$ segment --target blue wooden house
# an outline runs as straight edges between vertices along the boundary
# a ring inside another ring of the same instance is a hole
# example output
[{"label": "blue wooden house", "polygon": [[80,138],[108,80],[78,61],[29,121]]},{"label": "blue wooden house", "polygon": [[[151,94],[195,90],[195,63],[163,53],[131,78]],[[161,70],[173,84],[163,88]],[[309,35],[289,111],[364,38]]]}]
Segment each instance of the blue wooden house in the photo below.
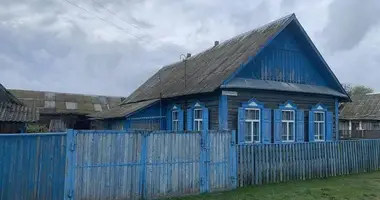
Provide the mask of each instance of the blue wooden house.
[{"label": "blue wooden house", "polygon": [[336,77],[310,39],[294,14],[292,14],[230,39],[221,43],[215,42],[214,46],[194,56],[189,56],[185,60],[163,67],[129,96],[125,100],[120,107],[92,115],[93,119],[101,120],[105,129],[138,129],[184,131],[198,131],[212,129],[224,129],[237,130],[239,142],[256,143],[319,141],[333,140],[338,135],[338,103],[344,101],[350,101],[349,97]]}]

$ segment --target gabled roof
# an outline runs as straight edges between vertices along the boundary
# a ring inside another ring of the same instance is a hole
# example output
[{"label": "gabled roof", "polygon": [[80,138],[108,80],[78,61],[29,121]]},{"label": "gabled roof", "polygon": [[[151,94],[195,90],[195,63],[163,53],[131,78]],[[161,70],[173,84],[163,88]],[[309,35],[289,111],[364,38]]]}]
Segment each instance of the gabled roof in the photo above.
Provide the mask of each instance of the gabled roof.
[{"label": "gabled roof", "polygon": [[380,93],[370,93],[370,94],[354,96],[352,98],[352,102],[346,103],[343,106],[343,107],[340,112],[340,119],[357,119],[376,120],[380,120]]},{"label": "gabled roof", "polygon": [[231,80],[241,68],[253,58],[268,44],[286,27],[293,21],[299,26],[302,33],[306,38],[327,69],[340,92],[344,94],[346,99],[348,97],[335,76],[313,44],[296,18],[294,13],[253,30],[237,36],[218,45],[210,48],[184,61],[179,62],[163,67],[136,90],[122,103],[125,104],[152,99],[167,98],[192,94],[211,92],[220,87],[227,80]]},{"label": "gabled roof", "polygon": [[[283,28],[287,24],[296,16],[292,14],[253,30],[235,37],[220,44],[191,57],[185,61],[178,62],[164,67],[150,78],[127,98],[124,103],[136,102],[144,100],[160,98],[160,91],[162,94],[162,98],[172,97],[200,93],[212,92],[216,89],[233,73],[252,56],[259,52],[261,48]],[[186,78],[185,75],[185,64],[186,66]]]},{"label": "gabled roof", "polygon": [[[16,89],[11,89],[10,92],[19,99],[26,105],[33,108],[39,109],[40,114],[73,114],[84,115],[96,112],[105,111],[117,106],[125,99],[121,97],[100,96],[96,95],[73,94],[69,93],[48,92],[44,91],[18,90]],[[45,107],[46,103],[52,106],[51,108]]]}]

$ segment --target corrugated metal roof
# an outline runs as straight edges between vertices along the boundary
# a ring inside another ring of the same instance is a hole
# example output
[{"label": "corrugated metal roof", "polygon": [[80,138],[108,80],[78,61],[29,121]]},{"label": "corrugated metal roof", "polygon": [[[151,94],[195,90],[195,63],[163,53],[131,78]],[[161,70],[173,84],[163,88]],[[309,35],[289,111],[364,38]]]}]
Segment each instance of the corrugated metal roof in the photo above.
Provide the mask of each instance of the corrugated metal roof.
[{"label": "corrugated metal roof", "polygon": [[38,109],[28,107],[10,102],[0,102],[0,121],[3,122],[34,122],[39,120],[39,114]]},{"label": "corrugated metal roof", "polygon": [[241,88],[254,89],[271,90],[284,91],[295,92],[308,93],[319,94],[330,95],[338,97],[346,97],[346,95],[330,88],[322,86],[318,86],[302,84],[293,83],[289,83],[274,81],[262,80],[250,79],[240,78],[236,78],[232,80],[232,81],[225,85],[222,85],[221,88]]},{"label": "corrugated metal roof", "polygon": [[120,104],[124,98],[122,97],[97,96],[95,95],[74,94],[53,92],[37,91],[21,90],[11,89],[10,92],[19,99],[26,105],[30,107],[39,109],[41,114],[84,114],[82,115],[90,114],[95,112],[99,112],[99,109],[94,109],[97,108],[101,107],[103,111],[108,110]]},{"label": "corrugated metal roof", "polygon": [[[160,92],[163,98],[172,97],[200,93],[211,92],[218,88],[223,82],[226,79],[240,67],[240,65],[248,61],[249,57],[254,56],[258,53],[261,48],[283,28],[296,17],[292,14],[272,22],[261,27],[235,37],[196,55],[184,61],[178,62],[163,68],[149,79],[129,96],[123,103],[137,102],[145,100],[160,98]],[[185,65],[186,67],[186,77],[185,74]]]},{"label": "corrugated metal roof", "polygon": [[359,119],[376,120],[380,120],[380,94],[368,94],[364,95],[352,96],[352,102],[348,103],[345,103],[343,107],[340,112],[340,119]]},{"label": "corrugated metal roof", "polygon": [[88,115],[90,118],[99,119],[120,118],[124,117],[126,116],[137,111],[146,107],[159,101],[158,99],[152,99],[154,100],[150,100],[139,102],[126,104],[119,106],[113,108],[109,110],[96,113],[95,113]]}]

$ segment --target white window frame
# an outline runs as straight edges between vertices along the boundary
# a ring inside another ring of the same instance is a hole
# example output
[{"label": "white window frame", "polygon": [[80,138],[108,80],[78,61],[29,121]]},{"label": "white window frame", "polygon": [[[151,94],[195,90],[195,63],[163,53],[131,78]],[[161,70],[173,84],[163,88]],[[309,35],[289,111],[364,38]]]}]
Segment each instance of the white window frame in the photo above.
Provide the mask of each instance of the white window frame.
[{"label": "white window frame", "polygon": [[[201,124],[200,122],[202,122],[202,125],[203,125],[203,109],[201,108],[194,108],[193,113],[193,130],[196,131],[200,131],[202,130],[202,126],[200,124]],[[200,111],[202,114],[202,118],[200,119],[196,119],[196,111]],[[196,125],[198,125],[197,129],[196,126]]]},{"label": "white window frame", "polygon": [[[285,140],[282,139],[282,131],[281,134],[281,138],[282,142],[295,142],[295,110],[288,110],[284,109],[286,110],[281,110],[281,129],[282,127],[282,123],[286,122],[284,123],[288,124],[286,125],[287,129],[286,131],[287,135],[287,139]],[[283,113],[284,112],[292,112],[293,114],[293,120],[286,120],[282,119]],[[289,140],[289,135],[290,137],[289,131],[290,123],[293,123],[293,140]]]},{"label": "white window frame", "polygon": [[[249,141],[245,140],[246,143],[260,143],[261,139],[261,119],[260,121],[261,117],[261,109],[259,108],[245,108],[245,110],[255,110],[259,111],[259,115],[258,119],[246,119],[245,117],[245,122],[249,122],[251,125],[251,141]],[[253,138],[253,126],[254,122],[258,122],[259,130],[258,137],[258,141],[254,141]],[[245,113],[244,114],[245,116]]]},{"label": "white window frame", "polygon": [[[176,110],[172,110],[172,130],[174,131],[178,131],[179,129],[179,111],[175,109]],[[174,113],[177,113],[177,119],[174,119]],[[176,129],[174,129],[174,125],[175,123],[177,124]]]},{"label": "white window frame", "polygon": [[[324,132],[323,139],[319,139],[315,139],[317,135],[318,135],[318,138],[322,137],[321,136],[319,127],[321,126],[317,126],[318,134],[316,132],[315,130],[314,135],[314,141],[325,141],[326,137],[325,139],[326,135],[325,136],[326,132],[326,112],[322,111],[315,111],[313,112],[314,116],[314,122],[313,120],[314,126],[314,128],[317,124],[320,125],[318,124],[323,124]],[[317,121],[315,118],[315,113],[319,113],[323,114],[323,121]]]}]

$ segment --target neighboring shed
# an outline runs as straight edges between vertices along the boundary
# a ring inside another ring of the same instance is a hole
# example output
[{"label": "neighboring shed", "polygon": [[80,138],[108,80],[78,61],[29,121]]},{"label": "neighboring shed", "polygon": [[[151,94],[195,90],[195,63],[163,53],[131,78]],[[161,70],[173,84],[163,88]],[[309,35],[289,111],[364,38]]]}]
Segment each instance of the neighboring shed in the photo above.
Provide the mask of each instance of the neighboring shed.
[{"label": "neighboring shed", "polygon": [[76,94],[40,91],[20,90],[13,89],[9,91],[26,105],[33,108],[39,109],[40,114],[41,116],[38,124],[45,126],[51,131],[63,131],[68,128],[83,129],[91,129],[90,122],[86,116],[91,113],[105,111],[120,104],[124,98],[120,97],[114,97],[90,95]]},{"label": "neighboring shed", "polygon": [[369,93],[369,94],[353,96],[352,98],[352,102],[348,103],[345,103],[343,107],[340,112],[340,131],[343,135],[347,135],[351,136],[353,131],[375,131],[372,133],[377,133],[380,139],[380,93]]},{"label": "neighboring shed", "polygon": [[[198,54],[189,57],[184,60],[164,67],[133,92],[130,96],[126,98],[121,107],[115,109],[112,113],[119,113],[115,117],[106,112],[97,113],[96,118],[111,124],[108,128],[113,127],[117,128],[130,129],[136,128],[154,130],[160,129],[176,131],[186,130],[191,131],[198,131],[212,129],[230,129],[237,130],[239,142],[256,142],[269,143],[315,141],[331,140],[337,137],[338,116],[338,106],[340,102],[350,101],[349,97],[302,27],[294,14],[292,14],[240,35],[221,43],[215,42],[214,46]],[[113,126],[113,124],[125,124],[122,126]]]},{"label": "neighboring shed", "polygon": [[10,133],[25,132],[25,128],[27,123],[35,122],[39,120],[39,114],[38,109],[31,108],[26,106],[6,89],[3,85],[0,84],[0,133]]}]

